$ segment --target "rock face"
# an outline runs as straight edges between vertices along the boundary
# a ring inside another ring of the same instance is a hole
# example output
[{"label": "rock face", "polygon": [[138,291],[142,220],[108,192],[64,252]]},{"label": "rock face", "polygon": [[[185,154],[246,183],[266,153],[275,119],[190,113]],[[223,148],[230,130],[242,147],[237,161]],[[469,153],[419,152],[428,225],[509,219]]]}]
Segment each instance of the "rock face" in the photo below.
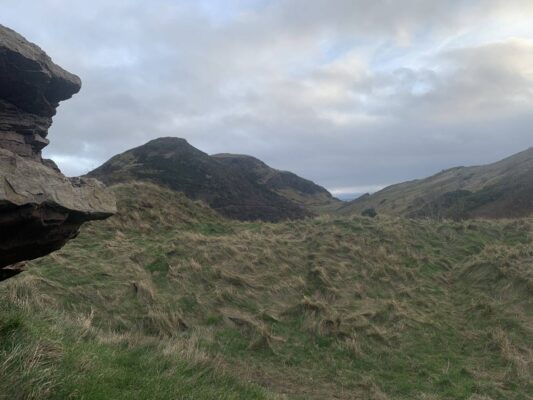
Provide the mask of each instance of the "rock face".
[{"label": "rock face", "polygon": [[52,118],[60,101],[68,99],[81,89],[81,80],[76,76],[55,65],[47,55],[37,46],[27,41],[14,31],[0,25],[0,146],[20,155],[40,160],[40,151],[49,143],[46,138],[48,129],[52,123]]},{"label": "rock face", "polygon": [[42,256],[60,248],[70,239],[76,236],[80,226],[86,221],[107,218],[116,211],[115,199],[97,180],[82,178],[66,178],[51,161],[42,159],[41,151],[48,143],[47,134],[59,102],[69,98],[81,89],[80,78],[55,65],[41,49],[10,29],[0,25],[0,280],[6,279],[21,271],[21,262]]}]

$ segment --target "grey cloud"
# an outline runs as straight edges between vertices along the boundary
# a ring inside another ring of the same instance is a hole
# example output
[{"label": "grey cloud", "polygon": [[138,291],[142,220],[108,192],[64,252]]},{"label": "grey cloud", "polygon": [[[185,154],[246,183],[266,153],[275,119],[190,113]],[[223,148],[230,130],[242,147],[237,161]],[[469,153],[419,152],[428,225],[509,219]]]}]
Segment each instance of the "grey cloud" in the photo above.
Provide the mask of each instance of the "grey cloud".
[{"label": "grey cloud", "polygon": [[456,37],[485,35],[497,21],[507,24],[517,18],[523,22],[533,15],[531,2],[518,0],[448,1],[406,0],[402,2],[349,0],[223,1],[91,1],[39,0],[25,2],[5,0],[0,5],[1,20],[43,47],[58,63],[83,77],[83,91],[61,106],[50,134],[51,144],[46,151],[68,174],[81,174],[115,154],[159,136],[181,136],[206,152],[241,152],[258,156],[275,167],[292,170],[330,188],[380,185],[423,176],[454,165],[489,162],[531,145],[532,44],[533,30],[520,40],[504,36],[488,42],[480,38],[458,47]]}]

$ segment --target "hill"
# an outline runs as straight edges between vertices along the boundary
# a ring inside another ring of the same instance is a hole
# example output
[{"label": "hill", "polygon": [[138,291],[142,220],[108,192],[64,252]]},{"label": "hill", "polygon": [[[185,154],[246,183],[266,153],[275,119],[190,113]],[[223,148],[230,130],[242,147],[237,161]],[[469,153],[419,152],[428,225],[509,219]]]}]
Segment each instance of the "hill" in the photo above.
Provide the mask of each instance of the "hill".
[{"label": "hill", "polygon": [[459,167],[446,170],[425,179],[411,181],[390,186],[372,195],[366,195],[348,203],[341,208],[340,212],[346,214],[359,213],[368,208],[373,208],[379,213],[412,217],[424,217],[462,219],[467,218],[507,218],[527,216],[533,214],[533,147],[522,152],[495,163],[483,166]]},{"label": "hill", "polygon": [[[228,217],[243,220],[253,220],[278,221],[286,219],[298,219],[312,215],[312,210],[320,206],[336,202],[326,190],[293,174],[276,171],[260,161],[251,157],[210,156],[188,144],[186,140],[177,138],[160,138],[115,156],[98,168],[87,175],[96,178],[107,184],[136,181],[148,181],[184,193],[190,198],[204,201],[217,211]],[[240,160],[253,160],[253,164],[262,168],[249,169],[249,162],[240,162]]]},{"label": "hill", "polygon": [[246,155],[223,153],[225,154],[216,154],[212,156],[226,165],[241,171],[252,181],[260,184],[272,191],[309,210],[319,212],[338,208],[342,202],[334,197],[324,188],[289,171],[282,171],[272,168],[260,160],[254,157]]},{"label": "hill", "polygon": [[510,400],[528,399],[533,391],[533,331],[532,220],[460,221],[407,220],[382,216],[377,218],[323,216],[279,223],[243,222],[223,218],[201,202],[194,202],[179,193],[146,182],[114,185],[119,213],[103,223],[92,223],[83,228],[81,234],[60,251],[29,264],[28,271],[0,285],[0,398],[13,399],[145,399],[191,398],[198,399],[429,399]]}]

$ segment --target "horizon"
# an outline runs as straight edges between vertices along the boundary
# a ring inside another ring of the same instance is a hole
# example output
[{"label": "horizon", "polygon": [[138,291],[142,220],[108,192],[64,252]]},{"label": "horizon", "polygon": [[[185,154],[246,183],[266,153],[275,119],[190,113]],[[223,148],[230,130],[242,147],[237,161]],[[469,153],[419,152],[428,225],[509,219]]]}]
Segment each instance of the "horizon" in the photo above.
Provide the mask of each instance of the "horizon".
[{"label": "horizon", "polygon": [[389,3],[339,0],[333,3],[324,1],[182,1],[157,0],[148,5],[140,1],[113,3],[54,0],[19,2],[8,0],[0,4],[1,22],[47,51],[55,63],[82,77],[82,91],[60,106],[49,135],[51,143],[43,155],[54,160],[67,175],[82,175],[117,154],[160,136],[182,137],[205,153],[244,153],[258,158],[275,168],[288,170],[325,187],[336,196],[373,192],[389,185],[408,180],[422,178],[451,167],[489,164],[531,147],[533,90],[533,28],[529,22],[533,14],[533,3],[521,0],[457,1],[445,3],[409,0],[400,11]]}]

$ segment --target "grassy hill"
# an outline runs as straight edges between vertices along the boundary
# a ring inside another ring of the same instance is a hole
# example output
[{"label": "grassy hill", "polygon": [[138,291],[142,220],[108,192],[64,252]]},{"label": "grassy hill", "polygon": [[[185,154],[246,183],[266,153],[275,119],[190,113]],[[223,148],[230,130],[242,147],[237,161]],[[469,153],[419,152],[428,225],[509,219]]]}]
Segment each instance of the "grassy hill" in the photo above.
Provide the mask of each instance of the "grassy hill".
[{"label": "grassy hill", "polygon": [[120,212],[107,221],[84,226],[80,236],[58,252],[30,264],[26,273],[0,284],[0,399],[326,399],[465,399],[476,400],[531,399],[533,391],[533,249],[531,219],[461,222],[326,216],[276,224],[227,220],[202,203],[191,201],[183,195],[145,182],[115,185]]},{"label": "grassy hill", "polygon": [[223,155],[211,156],[195,148],[182,139],[169,137],[156,139],[114,157],[87,175],[109,184],[142,181],[151,182],[185,194],[190,198],[205,201],[214,209],[227,217],[242,220],[261,220],[274,222],[289,219],[298,219],[310,216],[316,211],[335,206],[340,202],[332,197],[327,190],[294,174],[275,170],[257,159],[247,156]]},{"label": "grassy hill", "polygon": [[450,218],[456,219],[471,218],[502,218],[523,217],[533,214],[533,148],[489,165],[468,167],[459,167],[446,170],[425,179],[411,181],[390,186],[374,194],[362,197],[346,204],[340,210],[341,214],[359,214],[367,208],[373,208],[379,213],[412,217]]},{"label": "grassy hill", "polygon": [[244,172],[250,180],[258,183],[304,208],[317,213],[334,210],[338,208],[343,202],[335,198],[324,188],[307,179],[302,178],[291,172],[287,171],[282,171],[272,168],[260,160],[252,156],[236,154],[225,154],[216,154],[212,156],[226,165]]}]

